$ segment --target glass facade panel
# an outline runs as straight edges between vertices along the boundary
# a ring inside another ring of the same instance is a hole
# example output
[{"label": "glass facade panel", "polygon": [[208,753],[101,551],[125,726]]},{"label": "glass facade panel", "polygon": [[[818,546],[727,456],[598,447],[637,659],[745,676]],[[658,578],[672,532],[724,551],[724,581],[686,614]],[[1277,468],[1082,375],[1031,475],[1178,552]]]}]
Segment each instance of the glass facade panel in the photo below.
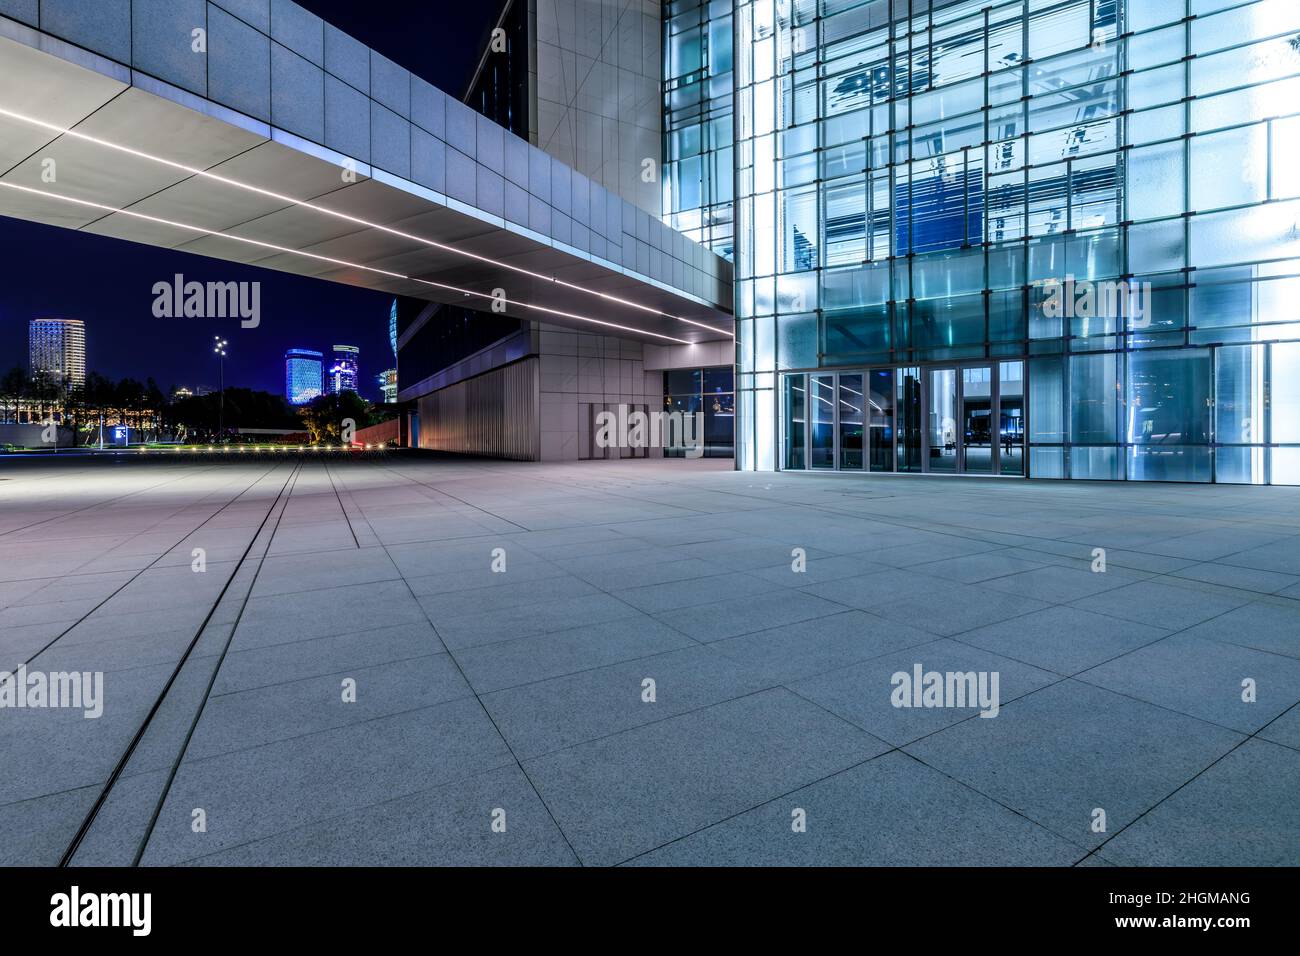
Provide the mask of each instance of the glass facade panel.
[{"label": "glass facade panel", "polygon": [[662,182],[664,218],[670,226],[729,260],[734,259],[733,200],[734,146],[732,70],[734,62],[732,4],[729,0],[672,0],[663,4],[663,96],[664,164]]},{"label": "glass facade panel", "polygon": [[1154,445],[1209,444],[1211,422],[1211,382],[1209,350],[1147,351],[1134,353],[1129,357],[1127,430],[1129,444]]},{"label": "glass facade panel", "polygon": [[[664,411],[688,414],[703,412],[704,457],[733,457],[735,453],[735,417],[734,368],[729,366],[672,370],[664,372]],[[685,452],[681,449],[664,449],[665,457],[685,457]]]},{"label": "glass facade panel", "polygon": [[1300,443],[1300,343],[1286,343],[1273,346],[1271,350],[1270,441],[1274,443]]}]

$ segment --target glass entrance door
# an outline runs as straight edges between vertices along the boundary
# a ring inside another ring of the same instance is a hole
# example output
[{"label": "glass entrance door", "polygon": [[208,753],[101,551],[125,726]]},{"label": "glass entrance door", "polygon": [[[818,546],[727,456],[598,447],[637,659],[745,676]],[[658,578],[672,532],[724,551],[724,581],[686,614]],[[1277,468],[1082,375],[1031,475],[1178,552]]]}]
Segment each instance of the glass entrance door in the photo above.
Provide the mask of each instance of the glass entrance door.
[{"label": "glass entrance door", "polygon": [[785,469],[871,472],[906,471],[938,474],[1025,475],[1025,364],[1023,360],[991,361],[932,367],[887,367],[838,372],[788,373],[782,377],[782,465]]},{"label": "glass entrance door", "polygon": [[836,392],[833,374],[810,374],[809,410],[811,423],[810,446],[810,466],[815,469],[832,469],[836,468],[835,447],[835,412]]},{"label": "glass entrance door", "polygon": [[839,374],[837,387],[838,391],[837,404],[839,451],[839,470],[862,470],[864,465],[864,404],[863,374]]},{"label": "glass entrance door", "polygon": [[[1022,361],[926,369],[926,472],[939,474],[1023,474],[1023,404]],[[1000,410],[1000,393],[1005,388],[1008,404]]]},{"label": "glass entrance door", "polygon": [[999,473],[1003,475],[1025,475],[1024,444],[1024,418],[1025,414],[1024,365],[1023,361],[999,362],[998,401],[1000,426],[997,438],[998,448]]},{"label": "glass entrance door", "polygon": [[993,411],[994,383],[991,368],[987,365],[962,368],[961,396],[962,421],[960,439],[962,443],[962,472],[974,474],[992,474],[996,450],[994,437],[996,430],[993,425]]},{"label": "glass entrance door", "polygon": [[927,423],[928,457],[928,471],[932,473],[956,473],[960,471],[958,437],[957,392],[957,370],[952,368],[935,368],[928,371]]},{"label": "glass entrance door", "polygon": [[893,472],[895,465],[895,370],[891,368],[871,370],[868,374],[868,389],[865,397],[867,418],[869,425],[867,432],[870,470],[874,472]]}]

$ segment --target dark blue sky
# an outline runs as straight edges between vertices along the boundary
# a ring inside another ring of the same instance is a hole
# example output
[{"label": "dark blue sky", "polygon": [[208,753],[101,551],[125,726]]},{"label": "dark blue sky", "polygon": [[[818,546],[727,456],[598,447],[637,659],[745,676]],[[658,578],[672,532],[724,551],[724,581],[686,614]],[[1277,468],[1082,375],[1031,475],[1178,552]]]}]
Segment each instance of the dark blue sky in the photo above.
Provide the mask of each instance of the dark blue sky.
[{"label": "dark blue sky", "polygon": [[[87,367],[111,378],[153,376],[161,387],[218,383],[211,341],[218,333],[230,341],[225,383],[283,393],[283,352],[292,346],[326,351],[335,343],[360,347],[361,394],[375,401],[380,397],[375,375],[394,365],[388,338],[389,295],[357,288],[0,217],[0,372],[27,363],[27,323],[37,317],[79,318],[87,323]],[[353,0],[297,0],[303,6],[453,95],[461,95],[499,10],[498,2],[459,3],[395,0],[360,5]],[[187,281],[261,281],[261,320],[258,329],[242,329],[236,319],[156,319],[152,313],[154,282],[170,281],[174,273],[182,273]]]}]

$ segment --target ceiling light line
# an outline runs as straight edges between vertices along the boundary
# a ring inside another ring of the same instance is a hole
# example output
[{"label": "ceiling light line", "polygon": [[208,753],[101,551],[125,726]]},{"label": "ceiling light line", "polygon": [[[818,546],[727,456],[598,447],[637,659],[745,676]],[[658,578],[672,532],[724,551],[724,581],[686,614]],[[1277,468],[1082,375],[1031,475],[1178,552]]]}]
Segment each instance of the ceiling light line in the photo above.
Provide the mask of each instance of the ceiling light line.
[{"label": "ceiling light line", "polygon": [[[320,254],[302,251],[255,239],[231,235],[202,227],[141,213],[131,210],[0,180],[1,187],[167,226],[219,238],[377,274],[406,281],[410,281],[466,295],[491,300],[495,298],[489,294],[431,281]],[[648,336],[679,344],[691,344],[688,340],[630,327],[519,300],[507,299],[507,303],[537,311],[616,329],[638,335]]]},{"label": "ceiling light line", "polygon": [[691,324],[730,337],[735,337],[731,332],[613,295],[496,260],[485,256],[396,229],[269,190],[110,141],[0,107],[0,115],[54,132],[160,164],[197,176],[346,221],[488,264],[543,281],[549,282],[652,314]]}]

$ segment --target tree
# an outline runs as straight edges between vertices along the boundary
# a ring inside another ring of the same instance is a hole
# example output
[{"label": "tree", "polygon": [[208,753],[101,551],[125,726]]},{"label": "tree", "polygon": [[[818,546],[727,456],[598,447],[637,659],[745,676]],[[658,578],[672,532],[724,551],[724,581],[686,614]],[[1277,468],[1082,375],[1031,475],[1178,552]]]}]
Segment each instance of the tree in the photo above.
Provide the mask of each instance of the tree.
[{"label": "tree", "polygon": [[[228,427],[283,429],[295,429],[301,427],[301,423],[281,395],[244,388],[228,387],[225,391],[225,422]],[[218,427],[220,395],[214,393],[201,396],[189,396],[176,399],[167,407],[166,416],[173,427],[181,427],[190,432],[214,434]]]},{"label": "tree", "polygon": [[43,422],[52,415],[52,408],[60,405],[64,392],[62,385],[46,372],[38,372],[30,381],[28,394],[37,404],[40,419]]},{"label": "tree", "polygon": [[[28,378],[24,369],[20,366],[14,366],[0,378],[0,418],[17,422],[19,407],[28,390]],[[12,415],[5,415],[5,407],[12,408]]]},{"label": "tree", "polygon": [[357,430],[376,422],[371,404],[350,389],[336,394],[330,393],[319,396],[306,406],[299,409],[299,414],[307,428],[313,443],[325,441],[334,442],[341,441],[344,420],[351,420]]}]

